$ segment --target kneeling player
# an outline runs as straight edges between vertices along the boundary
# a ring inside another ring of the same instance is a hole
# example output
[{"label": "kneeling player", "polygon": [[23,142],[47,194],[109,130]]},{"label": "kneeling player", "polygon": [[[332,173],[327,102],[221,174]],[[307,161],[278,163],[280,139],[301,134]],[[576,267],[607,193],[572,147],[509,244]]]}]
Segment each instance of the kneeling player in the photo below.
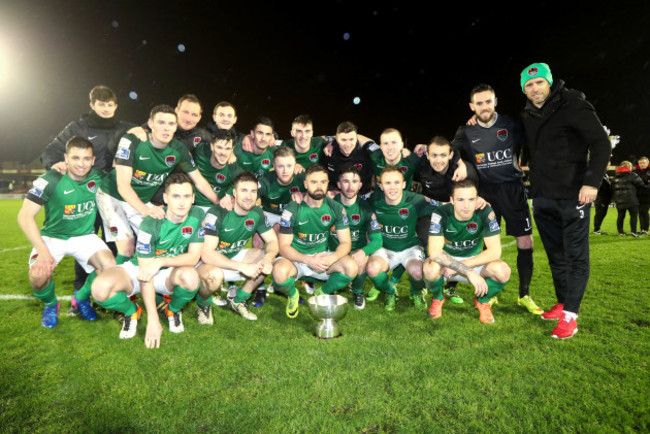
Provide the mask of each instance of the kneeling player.
[{"label": "kneeling player", "polygon": [[[295,280],[305,277],[309,277],[326,282],[316,293],[332,294],[336,291],[345,287],[357,276],[358,265],[349,255],[351,248],[351,239],[347,216],[342,205],[327,197],[326,193],[329,180],[326,169],[318,163],[309,167],[306,171],[305,183],[306,195],[302,203],[291,202],[285,207],[280,224],[279,247],[281,257],[273,265],[273,284],[276,289],[289,295],[285,314],[290,318],[294,318],[298,315],[299,295],[295,287]],[[328,251],[328,241],[334,224],[339,244],[334,252]]]},{"label": "kneeling player", "polygon": [[[53,270],[65,255],[72,256],[89,274],[94,270],[100,272],[104,269],[115,265],[115,260],[107,245],[93,232],[97,209],[95,199],[98,184],[101,178],[101,172],[92,168],[95,160],[92,143],[83,138],[74,137],[66,143],[65,161],[69,170],[63,175],[54,169],[35,180],[18,214],[18,223],[33,247],[30,257],[29,279],[34,295],[45,303],[41,325],[50,329],[58,324],[58,312],[60,308],[54,289]],[[86,284],[73,295],[72,304],[78,308],[83,318],[89,320],[95,320],[97,315],[90,303],[90,283],[94,274],[90,274]],[[35,218],[43,206],[45,207],[45,220],[43,228],[39,231]]]},{"label": "kneeling player", "polygon": [[155,294],[171,296],[171,301],[164,308],[171,332],[180,333],[184,331],[181,309],[194,298],[199,289],[200,279],[195,267],[200,257],[204,233],[201,225],[205,215],[200,208],[191,206],[194,200],[193,183],[186,173],[174,173],[166,180],[163,198],[167,205],[164,219],[158,219],[148,216],[143,219],[139,232],[135,257],[130,261],[107,270],[98,276],[93,283],[92,288],[93,297],[104,308],[120,312],[125,315],[120,338],[127,339],[135,336],[137,323],[143,309],[128,298],[141,292],[147,315],[147,326],[145,345],[149,348],[160,347],[162,328],[158,316]]},{"label": "kneeling player", "polygon": [[503,290],[510,277],[510,267],[500,259],[501,255],[500,228],[494,212],[489,206],[476,210],[476,204],[478,199],[476,185],[473,181],[465,179],[452,186],[451,203],[443,206],[431,216],[428,251],[430,257],[425,263],[423,269],[426,286],[432,292],[433,300],[428,314],[431,318],[436,319],[442,316],[442,306],[445,300],[442,291],[445,278],[458,279],[457,273],[462,274],[474,286],[476,298],[474,302],[480,313],[480,322],[487,323],[494,323],[489,300]]},{"label": "kneeling player", "polygon": [[[228,282],[245,281],[234,297],[229,295],[228,300],[232,309],[247,320],[256,320],[257,316],[250,311],[247,302],[253,290],[261,284],[266,276],[272,272],[272,264],[278,252],[278,243],[276,235],[270,226],[260,207],[255,206],[258,190],[258,182],[252,172],[241,172],[235,179],[233,193],[235,203],[232,211],[227,211],[219,206],[212,207],[205,216],[206,235],[201,257],[203,263],[198,268],[202,283],[197,299],[199,324],[212,324],[211,303],[212,294],[219,289],[222,280]],[[266,245],[266,250],[257,248],[243,249],[256,231],[259,233]]]}]

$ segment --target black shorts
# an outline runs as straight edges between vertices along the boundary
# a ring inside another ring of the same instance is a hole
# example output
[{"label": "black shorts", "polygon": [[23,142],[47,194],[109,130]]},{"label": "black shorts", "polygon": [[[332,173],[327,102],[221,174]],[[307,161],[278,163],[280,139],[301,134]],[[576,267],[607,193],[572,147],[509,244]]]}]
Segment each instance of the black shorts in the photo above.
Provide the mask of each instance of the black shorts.
[{"label": "black shorts", "polygon": [[503,217],[506,223],[506,234],[511,236],[518,237],[532,234],[532,221],[529,206],[522,181],[513,181],[496,184],[481,184],[479,190],[479,195],[484,199],[489,202],[495,213],[498,221]]}]

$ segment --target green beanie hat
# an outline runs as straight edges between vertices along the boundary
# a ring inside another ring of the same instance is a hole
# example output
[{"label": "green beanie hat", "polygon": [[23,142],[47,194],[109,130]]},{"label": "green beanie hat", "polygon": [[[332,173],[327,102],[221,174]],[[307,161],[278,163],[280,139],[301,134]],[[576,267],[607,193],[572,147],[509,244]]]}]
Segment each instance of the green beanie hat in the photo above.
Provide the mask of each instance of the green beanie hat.
[{"label": "green beanie hat", "polygon": [[533,63],[525,68],[521,73],[521,78],[520,78],[522,90],[525,93],[524,89],[526,82],[533,78],[540,77],[546,79],[550,86],[553,84],[553,80],[550,68],[547,63]]}]

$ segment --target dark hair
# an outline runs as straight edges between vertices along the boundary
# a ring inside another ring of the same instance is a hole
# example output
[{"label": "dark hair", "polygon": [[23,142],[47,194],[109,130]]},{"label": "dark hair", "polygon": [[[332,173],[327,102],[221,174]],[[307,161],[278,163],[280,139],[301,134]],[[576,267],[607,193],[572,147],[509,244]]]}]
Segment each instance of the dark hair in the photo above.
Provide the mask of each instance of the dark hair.
[{"label": "dark hair", "polygon": [[433,144],[441,146],[448,145],[451,149],[451,144],[449,140],[443,136],[434,136],[427,144],[427,152],[429,148]]},{"label": "dark hair", "polygon": [[351,122],[350,121],[346,121],[341,123],[337,126],[336,134],[344,133],[357,132],[357,126]]},{"label": "dark hair", "polygon": [[235,188],[242,182],[253,182],[258,183],[258,181],[254,174],[248,171],[243,171],[236,176],[233,182],[233,187]]},{"label": "dark hair", "polygon": [[189,102],[198,104],[200,108],[201,113],[202,111],[202,106],[200,101],[196,95],[192,94],[185,94],[179,98],[177,105],[179,108],[184,101],[189,101]]},{"label": "dark hair", "polygon": [[234,134],[229,130],[225,130],[219,129],[212,134],[211,143],[215,143],[218,141],[234,141]]},{"label": "dark hair", "polygon": [[189,175],[183,172],[175,172],[171,174],[165,181],[164,186],[164,191],[167,192],[170,186],[174,184],[182,184],[189,183],[194,188],[194,184],[192,180]]},{"label": "dark hair", "polygon": [[306,125],[313,124],[312,120],[309,115],[305,114],[302,114],[298,116],[292,121],[292,125],[295,124],[299,124]]},{"label": "dark hair", "polygon": [[150,112],[150,119],[153,120],[156,114],[159,113],[167,113],[172,114],[176,117],[177,117],[176,113],[174,109],[174,108],[169,105],[164,104],[160,104],[153,107]]},{"label": "dark hair", "polygon": [[94,148],[92,142],[82,137],[75,136],[68,140],[65,146],[66,148],[66,154],[69,153],[71,148],[87,149],[91,149],[94,156]]},{"label": "dark hair", "polygon": [[216,113],[217,109],[223,107],[231,107],[235,113],[236,116],[236,111],[235,106],[231,103],[227,101],[222,101],[218,103],[217,103],[214,108],[213,110],[213,114]]},{"label": "dark hair", "polygon": [[465,188],[475,188],[478,192],[477,184],[473,180],[466,178],[465,180],[459,181],[453,183],[451,189],[451,196],[453,197],[454,193],[456,189]]},{"label": "dark hair", "polygon": [[106,86],[102,85],[97,85],[90,90],[89,96],[90,102],[94,104],[96,101],[109,102],[111,101],[117,103],[117,98],[115,94],[111,89]]},{"label": "dark hair", "polygon": [[311,174],[319,172],[323,172],[327,174],[328,173],[326,168],[320,164],[312,164],[306,169],[305,174],[305,178]]},{"label": "dark hair", "polygon": [[478,93],[482,92],[489,91],[495,94],[494,90],[490,85],[481,83],[477,85],[471,90],[470,95],[470,103],[473,99],[473,96]]},{"label": "dark hair", "polygon": [[349,173],[359,176],[359,178],[361,178],[361,174],[359,170],[357,167],[351,164],[346,164],[339,173],[338,179],[340,180],[343,175]]},{"label": "dark hair", "polygon": [[273,123],[270,118],[262,116],[256,119],[253,125],[252,130],[255,130],[258,125],[263,125],[271,127],[272,129],[274,128]]}]

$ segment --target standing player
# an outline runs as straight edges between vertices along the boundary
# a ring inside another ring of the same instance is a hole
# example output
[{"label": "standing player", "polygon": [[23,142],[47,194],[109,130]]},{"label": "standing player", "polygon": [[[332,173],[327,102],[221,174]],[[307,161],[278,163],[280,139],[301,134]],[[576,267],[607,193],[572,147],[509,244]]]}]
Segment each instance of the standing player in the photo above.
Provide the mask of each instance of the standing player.
[{"label": "standing player", "polygon": [[275,141],[272,121],[266,117],[259,117],[251,130],[251,135],[253,139],[253,144],[252,152],[242,151],[242,143],[238,141],[235,145],[235,153],[238,162],[243,169],[251,172],[257,177],[272,170],[273,154],[269,148]]},{"label": "standing player", "polygon": [[476,125],[460,126],[452,143],[460,152],[464,159],[473,162],[480,179],[479,195],[491,204],[499,222],[503,216],[506,222],[506,233],[515,237],[518,249],[517,266],[519,277],[519,293],[518,304],[523,306],[533,315],[540,315],[544,312],[538,307],[529,294],[529,287],[533,272],[533,254],[532,221],[522,179],[524,175],[518,163],[518,155],[524,140],[520,123],[506,116],[500,115],[495,111],[497,101],[494,91],[490,85],[480,84],[471,90],[469,106],[476,116]]},{"label": "standing player", "polygon": [[537,227],[548,257],[558,302],[550,311],[543,314],[542,318],[548,320],[560,320],[551,337],[563,339],[572,337],[577,331],[577,316],[589,277],[589,242],[590,208],[603,177],[611,154],[611,143],[592,106],[580,92],[566,88],[562,80],[554,83],[550,68],[544,62],[530,65],[521,72],[520,85],[528,100],[522,114],[530,157],[530,190]]},{"label": "standing player", "polygon": [[422,266],[424,259],[424,248],[420,245],[416,232],[417,221],[419,217],[429,215],[439,207],[439,203],[428,199],[421,195],[404,190],[406,183],[401,170],[394,166],[387,166],[380,175],[380,187],[383,194],[378,191],[371,196],[370,200],[380,225],[383,239],[383,247],[370,256],[366,268],[367,274],[375,287],[386,294],[385,306],[386,310],[391,311],[395,309],[395,285],[389,281],[387,273],[394,269],[401,264],[407,271],[411,285],[411,295],[416,308],[425,310],[426,306],[422,293],[423,284],[422,277]]},{"label": "standing player", "polygon": [[[306,172],[305,187],[307,194],[301,203],[292,202],[283,210],[279,240],[280,257],[273,266],[273,284],[275,289],[288,294],[286,313],[289,318],[294,318],[298,315],[299,295],[295,287],[295,280],[305,277],[327,281],[319,290],[326,294],[331,294],[347,285],[357,276],[358,264],[350,257],[351,241],[348,219],[343,206],[326,196],[328,181],[327,171],[323,166],[316,164],[309,167]],[[328,240],[331,234],[330,229],[332,225],[336,226],[336,231],[339,244],[335,251],[328,251]]]},{"label": "standing player", "polygon": [[[34,295],[45,303],[41,325],[50,329],[58,324],[58,311],[60,306],[56,297],[52,277],[54,269],[64,256],[73,256],[88,274],[94,270],[101,271],[115,264],[115,259],[106,245],[94,232],[94,224],[97,212],[95,197],[102,172],[92,168],[95,160],[92,143],[84,138],[72,137],[66,144],[64,159],[67,169],[64,175],[53,169],[35,180],[18,214],[18,223],[33,247],[30,257],[29,279]],[[90,287],[85,285],[73,295],[72,305],[78,308],[83,318],[89,320],[95,320],[97,316],[89,301]],[[43,206],[45,207],[45,219],[43,228],[39,231],[35,218]]]},{"label": "standing player", "polygon": [[403,173],[406,183],[405,189],[411,191],[412,182],[417,169],[423,159],[413,152],[406,157],[403,156],[404,145],[401,133],[397,130],[393,128],[387,128],[381,133],[380,140],[380,149],[373,151],[370,155],[371,160],[376,183],[379,183],[379,177],[383,169],[389,165],[398,167]]},{"label": "standing player", "polygon": [[[242,170],[237,162],[229,164],[233,153],[233,136],[231,132],[227,130],[218,130],[213,136],[209,142],[202,142],[197,146],[194,159],[200,173],[207,181],[220,200],[226,194],[232,186],[234,179]],[[205,211],[214,204],[199,191],[195,190],[195,205],[201,207]]]},{"label": "standing player", "polygon": [[291,133],[292,139],[288,140],[283,140],[279,143],[283,146],[287,146],[293,149],[295,153],[296,163],[296,172],[299,173],[307,169],[310,165],[319,163],[322,158],[322,148],[331,141],[319,136],[313,137],[313,123],[311,119],[308,115],[299,115],[292,121]]},{"label": "standing player", "polygon": [[[257,316],[250,312],[247,301],[251,296],[252,291],[262,283],[267,275],[271,274],[273,261],[278,254],[278,241],[275,233],[271,228],[260,207],[255,205],[258,195],[258,181],[251,172],[242,172],[235,178],[233,192],[235,203],[232,211],[228,211],[219,206],[211,207],[205,218],[206,235],[201,258],[203,262],[198,268],[202,283],[197,300],[199,324],[212,324],[211,305],[211,296],[221,286],[221,275],[225,282],[245,281],[241,287],[236,290],[236,295],[227,297],[231,308],[245,319],[256,320]],[[266,245],[266,249],[254,248],[243,248],[257,231]]]},{"label": "standing player", "polygon": [[458,279],[458,274],[465,276],[474,287],[476,296],[475,305],[479,309],[481,323],[493,323],[494,319],[491,310],[490,299],[502,291],[510,277],[510,267],[500,259],[501,255],[500,228],[496,215],[489,206],[476,210],[478,198],[476,184],[469,179],[456,183],[452,188],[451,203],[442,206],[432,214],[428,249],[429,257],[423,267],[426,285],[434,297],[428,315],[435,319],[442,317],[442,306],[445,300],[442,291],[445,278]]},{"label": "standing player", "polygon": [[[365,308],[364,285],[367,275],[365,270],[369,256],[382,247],[381,229],[373,210],[367,202],[359,199],[358,194],[361,188],[360,172],[353,166],[349,165],[341,170],[337,184],[340,194],[335,197],[336,201],[342,204],[348,217],[351,239],[351,250],[350,257],[357,263],[358,269],[357,277],[352,282],[351,288],[354,298],[354,308],[361,310]],[[332,225],[329,245],[330,251],[335,251],[338,246],[336,226]]]},{"label": "standing player", "polygon": [[147,204],[170,173],[177,166],[189,175],[197,189],[206,197],[214,203],[218,203],[218,198],[207,181],[203,178],[197,169],[193,160],[184,145],[173,138],[176,127],[176,114],[172,106],[158,105],[151,110],[148,124],[151,132],[147,141],[142,142],[131,134],[127,134],[120,140],[115,157],[116,167],[105,177],[97,194],[97,203],[104,221],[107,237],[115,240],[118,251],[118,264],[132,256],[135,246],[133,229],[137,229],[145,216],[150,216],[156,219],[164,219],[165,213],[162,207]]},{"label": "standing player", "polygon": [[180,333],[184,331],[181,309],[192,300],[199,290],[200,280],[195,267],[200,258],[204,234],[202,227],[204,216],[202,209],[192,206],[194,199],[192,179],[187,174],[178,172],[169,176],[165,182],[163,198],[168,206],[164,210],[164,219],[158,219],[148,216],[144,218],[140,227],[135,257],[128,262],[109,269],[97,276],[92,286],[93,296],[99,305],[108,310],[113,310],[124,314],[124,321],[119,339],[127,339],[135,336],[138,321],[143,309],[128,298],[141,292],[147,315],[147,328],[145,342],[146,348],[156,348],[160,346],[162,329],[158,315],[155,293],[170,296],[170,302],[163,307],[168,320],[170,333]]}]

